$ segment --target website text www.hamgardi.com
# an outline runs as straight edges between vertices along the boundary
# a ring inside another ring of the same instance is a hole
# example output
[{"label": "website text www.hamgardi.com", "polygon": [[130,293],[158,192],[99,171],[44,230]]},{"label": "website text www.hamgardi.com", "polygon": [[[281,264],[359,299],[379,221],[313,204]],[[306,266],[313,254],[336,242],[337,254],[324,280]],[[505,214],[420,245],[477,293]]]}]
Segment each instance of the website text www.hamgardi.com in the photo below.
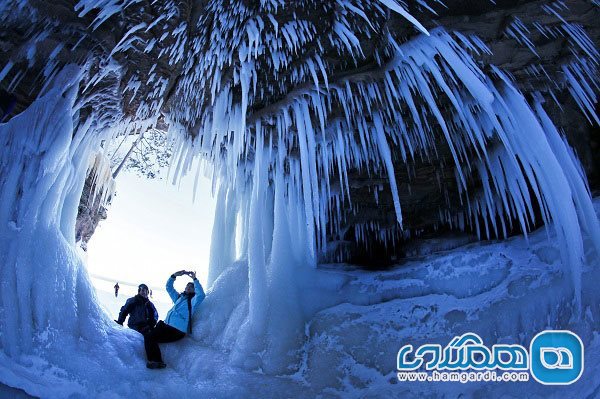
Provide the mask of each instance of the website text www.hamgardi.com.
[{"label": "website text www.hamgardi.com", "polygon": [[485,381],[483,382],[525,382],[529,381],[530,375],[526,372],[502,372],[488,371],[482,372],[444,372],[432,371],[431,373],[425,372],[398,372],[397,377],[400,382],[460,382],[464,383]]},{"label": "website text www.hamgardi.com", "polygon": [[471,332],[456,336],[444,347],[439,344],[427,343],[415,348],[410,344],[403,345],[397,353],[397,377],[400,382],[522,382],[528,382],[531,377],[540,384],[549,385],[569,385],[578,381],[584,372],[584,345],[579,336],[568,330],[545,330],[536,334],[531,340],[528,348],[519,344],[497,343],[489,347],[483,344],[483,340],[478,334]]}]

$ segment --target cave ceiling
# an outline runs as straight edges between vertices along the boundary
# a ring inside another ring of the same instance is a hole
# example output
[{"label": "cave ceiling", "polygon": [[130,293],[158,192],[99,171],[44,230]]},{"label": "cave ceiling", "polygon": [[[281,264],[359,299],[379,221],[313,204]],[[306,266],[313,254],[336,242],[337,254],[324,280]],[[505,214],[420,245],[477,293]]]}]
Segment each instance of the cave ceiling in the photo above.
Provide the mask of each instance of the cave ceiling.
[{"label": "cave ceiling", "polygon": [[[89,65],[90,76],[81,89],[81,97],[87,99],[89,109],[82,107],[82,115],[93,110],[106,118],[97,123],[106,126],[124,122],[155,118],[154,124],[163,130],[176,123],[190,138],[197,138],[218,87],[231,80],[233,101],[242,101],[241,73],[242,53],[253,51],[248,23],[254,23],[261,36],[276,35],[272,42],[280,45],[262,50],[253,70],[253,94],[248,97],[247,122],[249,126],[260,120],[266,126],[274,123],[272,117],[282,106],[315,87],[313,76],[300,77],[299,70],[312,59],[319,59],[314,70],[327,69],[328,85],[342,84],[347,81],[376,79],[380,70],[393,59],[393,41],[399,46],[413,39],[422,32],[403,16],[383,6],[384,2],[326,1],[227,1],[136,1],[63,1],[9,1],[1,10],[0,51],[5,55],[0,62],[0,88],[2,97],[16,100],[14,115],[26,108],[43,90],[50,77],[64,65],[72,63]],[[491,51],[473,54],[483,71],[488,72],[491,64],[509,73],[518,88],[527,96],[537,92],[549,96],[550,90],[556,101],[547,106],[557,126],[562,129],[579,156],[588,175],[593,181],[598,173],[592,153],[594,132],[565,88],[562,66],[574,56],[564,36],[542,33],[558,29],[564,20],[582,26],[596,45],[600,40],[600,7],[590,1],[577,0],[562,2],[523,0],[468,0],[421,1],[405,0],[406,10],[429,31],[439,27],[466,35],[476,35]],[[461,206],[449,149],[440,135],[436,141],[435,162],[421,153],[406,162],[399,156],[393,157],[398,190],[405,215],[405,225],[417,231],[436,227],[440,207],[451,209]],[[349,172],[352,206],[348,206],[345,232],[356,224],[376,221],[379,226],[395,226],[393,201],[386,178],[375,171],[353,170]],[[353,44],[341,46],[331,38],[342,13],[347,26],[359,43],[360,50],[351,51]],[[526,25],[537,24],[543,28],[529,33],[531,47],[506,32],[517,19]],[[333,102],[328,119],[340,118],[344,111]],[[348,13],[346,5],[360,4],[360,12]],[[548,6],[560,11],[560,17],[554,15]],[[476,189],[477,181],[469,181],[469,185]],[[545,71],[536,75],[531,68]],[[118,12],[111,11],[110,5],[119,8]],[[285,35],[282,26],[290,29]]]}]

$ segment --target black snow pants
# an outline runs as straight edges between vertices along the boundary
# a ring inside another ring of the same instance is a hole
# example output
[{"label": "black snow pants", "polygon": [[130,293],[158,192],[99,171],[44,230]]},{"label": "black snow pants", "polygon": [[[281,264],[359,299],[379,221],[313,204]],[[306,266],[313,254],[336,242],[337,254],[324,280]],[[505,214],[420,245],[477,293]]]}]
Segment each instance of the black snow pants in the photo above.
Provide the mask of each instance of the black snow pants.
[{"label": "black snow pants", "polygon": [[148,362],[149,361],[163,362],[160,349],[158,343],[168,343],[177,341],[185,337],[185,333],[161,321],[159,321],[154,329],[153,329],[144,335],[144,343]]}]

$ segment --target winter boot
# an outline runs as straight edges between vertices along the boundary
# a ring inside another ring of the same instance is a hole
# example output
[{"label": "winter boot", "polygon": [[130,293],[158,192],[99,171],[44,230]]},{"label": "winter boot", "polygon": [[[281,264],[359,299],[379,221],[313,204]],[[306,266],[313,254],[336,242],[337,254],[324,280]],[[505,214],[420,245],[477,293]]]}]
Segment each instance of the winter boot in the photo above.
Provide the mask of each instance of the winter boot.
[{"label": "winter boot", "polygon": [[148,361],[147,364],[147,368],[152,369],[162,369],[166,367],[166,365],[164,362],[152,361]]}]

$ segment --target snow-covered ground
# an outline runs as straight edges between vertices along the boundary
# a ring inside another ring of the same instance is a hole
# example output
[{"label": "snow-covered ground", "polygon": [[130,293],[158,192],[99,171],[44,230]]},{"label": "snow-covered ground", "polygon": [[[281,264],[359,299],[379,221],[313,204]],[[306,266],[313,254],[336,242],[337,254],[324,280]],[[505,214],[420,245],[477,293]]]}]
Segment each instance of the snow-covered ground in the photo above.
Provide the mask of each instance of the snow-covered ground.
[{"label": "snow-covered ground", "polygon": [[[300,375],[315,388],[328,390],[332,388],[344,392],[346,397],[381,397],[421,397],[456,396],[461,393],[476,397],[497,397],[504,393],[508,397],[522,397],[525,391],[528,397],[599,397],[600,381],[597,377],[600,371],[600,291],[596,289],[600,276],[597,259],[589,250],[587,266],[583,275],[583,320],[574,319],[574,296],[568,270],[562,266],[558,249],[547,241],[545,231],[541,230],[531,236],[528,245],[521,236],[503,242],[470,244],[450,251],[412,259],[389,271],[372,273],[347,266],[343,273],[331,266],[330,272],[339,283],[337,289],[341,302],[318,312],[307,327],[308,341],[305,348],[306,357]],[[544,386],[532,380],[528,383],[438,383],[398,382],[396,378],[396,355],[401,346],[411,344],[416,348],[427,343],[447,345],[453,337],[469,332],[480,334],[486,344],[520,344],[527,348],[534,334],[547,329],[568,329],[577,333],[584,341],[586,358],[584,375],[576,384],[567,387]]]},{"label": "snow-covered ground", "polygon": [[[546,231],[542,229],[530,235],[528,244],[523,237],[514,237],[506,241],[473,243],[451,250],[410,259],[388,271],[366,272],[349,265],[323,265],[317,270],[315,283],[303,293],[304,310],[313,315],[306,327],[305,343],[300,350],[300,360],[291,376],[268,376],[258,370],[245,370],[231,366],[227,348],[214,343],[208,348],[210,332],[228,314],[219,293],[210,293],[202,307],[193,338],[163,346],[167,370],[146,370],[142,336],[133,331],[110,324],[106,330],[105,339],[99,342],[80,341],[73,343],[67,340],[62,348],[55,347],[57,340],[48,340],[48,350],[35,355],[21,356],[16,362],[0,354],[0,382],[40,397],[174,397],[240,398],[323,397],[459,397],[537,397],[541,398],[596,397],[600,394],[600,292],[596,286],[600,273],[596,255],[586,246],[587,261],[583,277],[583,315],[580,321],[574,318],[573,291],[568,269],[562,266],[557,246],[548,241]],[[480,335],[486,343],[519,343],[527,346],[534,333],[551,328],[571,329],[580,335],[585,345],[585,368],[582,378],[575,384],[563,387],[547,387],[532,381],[527,383],[399,383],[395,377],[396,353],[404,344],[446,343],[455,335],[471,331]],[[117,300],[111,300],[111,291],[97,289],[99,300],[113,312],[126,295],[124,290]],[[595,199],[595,208],[600,214],[600,200]]]}]

